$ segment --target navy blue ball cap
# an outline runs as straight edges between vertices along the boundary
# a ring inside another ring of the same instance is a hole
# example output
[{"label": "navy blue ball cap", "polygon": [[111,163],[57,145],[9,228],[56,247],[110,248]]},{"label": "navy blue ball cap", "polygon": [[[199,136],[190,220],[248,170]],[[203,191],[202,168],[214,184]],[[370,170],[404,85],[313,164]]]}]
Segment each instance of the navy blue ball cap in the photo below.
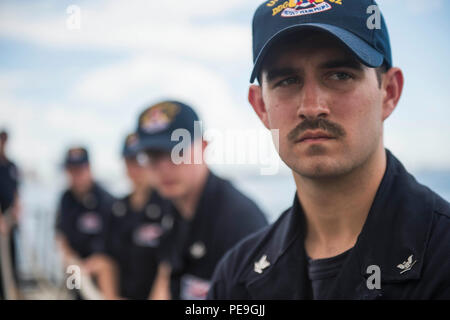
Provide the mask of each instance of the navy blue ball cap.
[{"label": "navy blue ball cap", "polygon": [[89,164],[89,155],[87,149],[84,147],[70,147],[66,153],[64,161],[64,165],[65,167],[74,166],[79,166]]},{"label": "navy blue ball cap", "polygon": [[131,133],[127,135],[123,144],[122,151],[122,156],[125,158],[129,158],[137,156],[138,152],[139,141],[137,133]]},{"label": "navy blue ball cap", "polygon": [[[178,129],[184,129],[188,131],[193,140],[195,136],[195,122],[199,121],[199,117],[191,107],[184,103],[177,101],[163,101],[145,109],[140,115],[138,119],[137,130],[136,130],[139,142],[137,148],[138,152],[143,151],[151,151],[153,150],[170,152],[180,141],[172,140],[172,133]],[[201,132],[197,133],[201,135]]]},{"label": "navy blue ball cap", "polygon": [[8,132],[6,130],[2,129],[1,131],[0,129],[0,139],[2,142],[7,141],[8,137]]},{"label": "navy blue ball cap", "polygon": [[[250,82],[253,83],[260,73],[263,61],[267,53],[280,38],[292,33],[303,33],[307,34],[313,30],[317,30],[325,32],[340,40],[362,63],[369,67],[375,68],[385,64],[388,68],[392,67],[392,54],[387,26],[379,8],[374,0],[294,0],[286,1],[273,0],[265,2],[259,6],[254,15],[253,22],[253,56],[254,66],[251,76]],[[379,27],[372,19],[379,11]]]}]

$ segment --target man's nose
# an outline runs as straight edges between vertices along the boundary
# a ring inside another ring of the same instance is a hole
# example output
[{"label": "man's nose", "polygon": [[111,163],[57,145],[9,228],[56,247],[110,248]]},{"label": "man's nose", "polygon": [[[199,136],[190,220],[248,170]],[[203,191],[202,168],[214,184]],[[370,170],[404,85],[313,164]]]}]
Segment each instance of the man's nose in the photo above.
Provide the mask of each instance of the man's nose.
[{"label": "man's nose", "polygon": [[329,114],[329,110],[327,106],[325,96],[326,94],[320,86],[316,81],[305,81],[302,91],[299,98],[298,105],[297,115],[303,120],[308,118],[312,119],[320,117],[327,117]]}]

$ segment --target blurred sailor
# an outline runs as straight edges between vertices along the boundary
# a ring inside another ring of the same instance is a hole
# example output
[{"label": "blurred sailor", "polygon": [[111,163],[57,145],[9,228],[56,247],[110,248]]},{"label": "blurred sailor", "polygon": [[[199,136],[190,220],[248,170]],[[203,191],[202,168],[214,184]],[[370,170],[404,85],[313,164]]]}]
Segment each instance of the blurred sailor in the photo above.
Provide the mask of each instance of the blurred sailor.
[{"label": "blurred sailor", "polygon": [[[162,259],[152,295],[153,299],[204,299],[209,289],[209,282],[217,263],[228,249],[235,245],[241,239],[267,225],[265,216],[253,201],[246,197],[229,183],[213,174],[203,160],[203,154],[208,144],[202,139],[201,131],[193,128],[199,124],[199,118],[192,108],[180,102],[174,101],[166,101],[155,105],[143,111],[138,121],[139,150],[145,150],[149,158],[149,170],[154,171],[157,189],[162,196],[171,200],[170,211],[176,216],[172,232],[165,243],[165,255]],[[181,142],[171,140],[173,136],[184,136]]]},{"label": "blurred sailor", "polygon": [[158,267],[158,260],[160,245],[165,234],[172,228],[173,218],[171,214],[165,214],[164,209],[168,205],[167,201],[162,199],[156,191],[152,189],[154,173],[145,167],[145,156],[136,152],[138,141],[137,134],[129,134],[125,140],[122,152],[126,167],[127,174],[132,184],[132,192],[113,204],[113,215],[111,221],[111,231],[108,243],[108,251],[118,264],[119,270],[119,276],[120,296],[129,299],[148,299]]},{"label": "blurred sailor", "polygon": [[77,264],[94,277],[105,299],[113,299],[117,297],[117,290],[116,269],[113,262],[105,255],[106,247],[106,239],[108,235],[108,227],[114,198],[94,181],[90,168],[88,152],[84,147],[75,147],[68,150],[64,163],[66,172],[69,179],[69,188],[64,192],[60,204],[57,219],[57,241],[62,250],[65,265]]},{"label": "blurred sailor", "polygon": [[[7,157],[6,151],[6,147],[8,140],[8,134],[4,129],[0,133],[0,232],[3,238],[6,242],[5,252],[2,252],[3,260],[0,257],[1,265],[5,267],[8,264],[7,268],[0,268],[2,275],[0,278],[0,300],[4,297],[9,298],[7,292],[3,292],[3,287],[8,284],[3,282],[2,278],[12,276],[16,283],[18,279],[16,267],[14,233],[15,235],[19,212],[19,199],[18,195],[19,177],[17,166]],[[12,274],[6,274],[8,269]]]}]

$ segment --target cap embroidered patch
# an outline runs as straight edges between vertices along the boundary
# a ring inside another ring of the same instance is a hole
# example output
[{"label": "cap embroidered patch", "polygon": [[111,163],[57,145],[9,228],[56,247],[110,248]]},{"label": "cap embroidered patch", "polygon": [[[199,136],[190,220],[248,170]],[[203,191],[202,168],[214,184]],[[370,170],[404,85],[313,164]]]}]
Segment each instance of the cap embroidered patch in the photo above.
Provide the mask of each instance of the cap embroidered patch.
[{"label": "cap embroidered patch", "polygon": [[341,5],[343,0],[328,0],[328,3],[324,0],[290,0],[276,6],[279,0],[272,0],[267,3],[267,7],[274,7],[272,10],[272,15],[274,16],[280,13],[282,17],[294,17],[304,15],[313,14],[325,11],[332,9],[332,5],[329,2],[336,4]]},{"label": "cap embroidered patch", "polygon": [[179,111],[179,106],[173,103],[167,102],[163,102],[152,107],[145,111],[140,120],[139,124],[142,130],[148,133],[155,133],[163,130],[167,128],[177,115]]},{"label": "cap embroidered patch", "polygon": [[138,144],[138,137],[136,133],[128,135],[126,139],[126,143],[127,147],[132,148]]}]

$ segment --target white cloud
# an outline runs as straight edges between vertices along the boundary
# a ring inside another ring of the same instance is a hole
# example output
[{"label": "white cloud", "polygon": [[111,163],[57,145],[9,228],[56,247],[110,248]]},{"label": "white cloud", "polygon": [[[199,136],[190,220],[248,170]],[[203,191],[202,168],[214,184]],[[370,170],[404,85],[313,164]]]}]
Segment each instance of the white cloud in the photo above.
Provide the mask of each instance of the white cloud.
[{"label": "white cloud", "polygon": [[432,13],[437,11],[443,9],[445,1],[443,0],[432,0],[430,1],[424,0],[377,0],[377,2],[383,10],[395,11],[402,12],[405,7],[409,14],[417,15],[424,15]]},{"label": "white cloud", "polygon": [[[205,118],[206,124],[217,127],[226,127],[233,126],[244,127],[248,126],[248,120],[251,109],[241,101],[233,98],[233,93],[226,80],[219,74],[201,64],[193,62],[189,63],[175,57],[150,57],[142,56],[123,62],[115,64],[86,73],[73,90],[73,99],[79,99],[80,103],[89,103],[103,109],[120,111],[125,109],[137,112],[147,104],[163,98],[172,98],[184,100],[193,105]],[[143,102],[138,104],[139,100]]]},{"label": "white cloud", "polygon": [[11,157],[18,161],[24,171],[31,172],[38,172],[43,179],[48,181],[54,178],[55,174],[59,174],[59,166],[63,157],[63,153],[70,143],[80,143],[95,146],[94,154],[98,154],[99,158],[105,160],[102,164],[104,174],[116,166],[113,159],[117,151],[115,147],[122,137],[120,130],[115,130],[117,124],[106,119],[98,122],[99,117],[95,112],[77,111],[72,108],[66,108],[56,105],[46,106],[0,94],[0,125],[7,127],[11,135],[9,149]]},{"label": "white cloud", "polygon": [[17,89],[24,85],[26,82],[26,78],[30,76],[30,74],[26,72],[22,71],[16,71],[12,72],[2,72],[0,75],[0,87],[3,92],[2,94],[5,95],[7,94],[10,95],[12,91]]},{"label": "white cloud", "polygon": [[438,11],[438,10],[443,8],[444,4],[444,0],[435,0],[431,1],[417,0],[408,0],[407,2],[406,0],[407,7],[410,12],[416,15],[427,14]]},{"label": "white cloud", "polygon": [[[207,129],[223,130],[233,128],[241,129],[254,127],[260,129],[260,125],[247,105],[235,99],[232,91],[227,82],[220,75],[197,63],[189,63],[173,58],[148,59],[144,56],[91,71],[85,73],[74,88],[68,88],[70,94],[60,102],[37,102],[16,96],[13,90],[0,92],[0,119],[8,119],[4,123],[8,126],[15,137],[11,144],[13,156],[21,161],[25,168],[34,168],[48,178],[57,173],[57,165],[61,161],[64,151],[69,144],[87,144],[93,151],[100,176],[107,177],[120,170],[120,162],[118,154],[124,135],[134,128],[137,116],[144,106],[163,98],[178,99],[192,105],[197,110]],[[23,81],[23,73],[12,72],[0,78],[0,83],[9,84],[10,89],[26,88],[31,83]],[[17,79],[9,83],[6,79]]]},{"label": "white cloud", "polygon": [[446,170],[449,168],[450,148],[448,148],[448,137],[450,137],[450,129],[448,126],[437,129],[432,127],[427,127],[417,131],[417,126],[410,125],[410,127],[396,128],[389,127],[386,131],[386,146],[392,150],[405,165],[408,169],[415,170],[423,168],[429,168]]},{"label": "white cloud", "polygon": [[[84,3],[79,5],[81,12],[81,30],[69,30],[66,26],[67,15],[65,11],[57,12],[51,10],[44,4],[35,2],[31,5],[4,5],[0,13],[0,36],[24,40],[40,45],[47,45],[60,48],[74,48],[136,50],[162,50],[184,56],[190,56],[199,59],[213,60],[235,59],[249,54],[250,34],[250,27],[232,23],[212,22],[216,16],[242,5],[242,1],[196,1],[160,2],[139,0],[131,3],[120,1],[105,1],[94,3]],[[202,18],[208,18],[208,23],[197,22]]]}]

